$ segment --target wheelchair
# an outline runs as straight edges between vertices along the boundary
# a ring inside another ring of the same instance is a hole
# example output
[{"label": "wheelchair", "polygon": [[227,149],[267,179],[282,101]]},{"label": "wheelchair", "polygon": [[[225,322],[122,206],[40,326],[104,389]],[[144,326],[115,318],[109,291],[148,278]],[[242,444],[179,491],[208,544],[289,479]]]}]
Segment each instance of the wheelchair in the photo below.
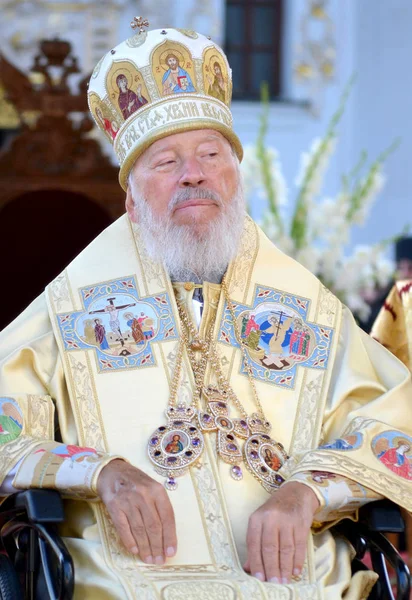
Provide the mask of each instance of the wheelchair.
[{"label": "wheelchair", "polygon": [[[64,522],[64,513],[63,502],[58,492],[47,490],[27,490],[8,497],[0,507],[0,600],[72,600],[74,592],[75,572],[71,556],[57,532],[57,524]],[[368,552],[374,569],[380,577],[372,590],[369,600],[410,600],[410,576],[408,568],[396,550],[382,532],[403,532],[403,522],[398,507],[386,500],[381,500],[361,508],[359,521],[355,523],[347,518],[334,527],[334,533],[345,537],[354,548],[356,555],[352,563],[353,571],[369,568],[362,562]],[[396,575],[396,595],[392,591],[387,568],[388,563]]]}]

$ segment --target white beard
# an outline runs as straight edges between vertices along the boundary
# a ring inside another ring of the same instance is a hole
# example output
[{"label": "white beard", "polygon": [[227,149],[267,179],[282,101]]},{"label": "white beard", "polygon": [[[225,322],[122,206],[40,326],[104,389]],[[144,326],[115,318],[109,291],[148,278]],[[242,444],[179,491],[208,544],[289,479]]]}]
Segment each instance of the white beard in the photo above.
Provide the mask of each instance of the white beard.
[{"label": "white beard", "polygon": [[[154,215],[149,203],[137,192],[135,183],[130,177],[129,182],[135,206],[135,219],[140,227],[141,236],[149,256],[153,261],[163,264],[172,281],[192,281],[199,283],[206,281],[217,283],[221,281],[231,260],[235,258],[238,250],[246,213],[242,186],[240,182],[234,197],[225,207],[216,193],[202,188],[187,188],[178,192],[170,201],[168,215],[160,218]],[[173,223],[169,215],[175,206],[190,198],[210,198],[218,202],[222,208],[218,216],[207,224],[199,234],[190,224],[178,225]]]}]

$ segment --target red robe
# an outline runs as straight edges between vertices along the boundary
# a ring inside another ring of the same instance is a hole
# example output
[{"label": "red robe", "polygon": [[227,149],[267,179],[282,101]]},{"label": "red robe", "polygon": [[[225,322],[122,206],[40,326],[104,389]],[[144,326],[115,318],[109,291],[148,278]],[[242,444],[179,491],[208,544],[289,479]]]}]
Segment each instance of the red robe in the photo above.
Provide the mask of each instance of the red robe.
[{"label": "red robe", "polygon": [[379,460],[393,472],[399,476],[408,479],[412,479],[411,469],[408,458],[404,455],[398,453],[396,448],[392,448],[384,452],[384,454],[379,457]]}]

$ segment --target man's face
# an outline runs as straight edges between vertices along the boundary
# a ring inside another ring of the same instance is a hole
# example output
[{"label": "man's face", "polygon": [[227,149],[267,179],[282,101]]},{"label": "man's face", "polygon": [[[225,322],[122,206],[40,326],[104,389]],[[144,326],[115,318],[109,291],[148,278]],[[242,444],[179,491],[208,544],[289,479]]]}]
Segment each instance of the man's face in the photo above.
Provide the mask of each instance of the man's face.
[{"label": "man's face", "polygon": [[[190,225],[194,233],[201,233],[209,224],[220,216],[234,198],[239,186],[239,173],[236,159],[226,138],[218,132],[205,129],[174,134],[153,143],[136,162],[132,172],[132,176],[142,196],[149,205],[155,217],[163,221],[169,220],[178,225]],[[133,200],[129,185],[126,205],[130,218],[136,220]]]},{"label": "man's face", "polygon": [[412,260],[410,259],[401,259],[397,264],[397,271],[396,275],[398,280],[401,280],[412,279]]},{"label": "man's face", "polygon": [[167,63],[170,69],[174,70],[177,68],[178,64],[177,60],[175,57],[171,56],[167,59]]}]

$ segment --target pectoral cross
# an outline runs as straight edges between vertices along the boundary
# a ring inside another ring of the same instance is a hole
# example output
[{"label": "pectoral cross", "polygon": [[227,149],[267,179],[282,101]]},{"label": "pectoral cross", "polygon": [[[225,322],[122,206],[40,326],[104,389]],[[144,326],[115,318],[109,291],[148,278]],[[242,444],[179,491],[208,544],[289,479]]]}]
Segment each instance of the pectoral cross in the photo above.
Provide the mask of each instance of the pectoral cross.
[{"label": "pectoral cross", "polygon": [[149,26],[149,21],[140,16],[138,17],[134,17],[133,20],[130,25],[132,29],[136,29],[139,28],[138,34],[144,32],[144,28]]}]

